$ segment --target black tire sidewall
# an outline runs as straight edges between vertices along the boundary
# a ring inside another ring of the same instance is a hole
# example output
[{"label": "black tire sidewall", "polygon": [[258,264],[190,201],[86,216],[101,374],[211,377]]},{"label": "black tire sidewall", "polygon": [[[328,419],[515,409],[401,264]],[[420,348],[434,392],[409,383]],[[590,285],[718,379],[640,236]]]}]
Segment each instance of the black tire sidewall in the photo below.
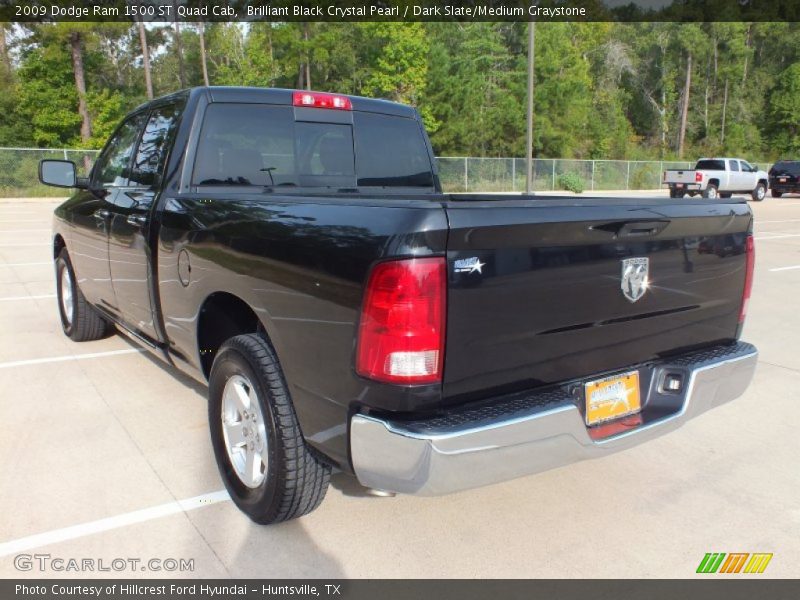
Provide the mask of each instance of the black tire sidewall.
[{"label": "black tire sidewall", "polygon": [[[274,502],[279,476],[282,471],[283,458],[280,454],[274,416],[266,387],[258,371],[246,355],[246,351],[230,346],[222,348],[214,363],[209,380],[209,426],[212,444],[220,474],[233,501],[241,510],[249,515],[263,515]],[[226,383],[230,377],[237,374],[244,377],[253,384],[264,419],[267,434],[268,452],[268,463],[265,480],[258,488],[249,488],[240,481],[228,456],[225,446],[221,420],[222,394]]]},{"label": "black tire sidewall", "polygon": [[[766,186],[762,183],[758,183],[752,194],[753,200],[758,201],[763,201],[766,196]],[[763,190],[763,193],[759,199],[759,193],[758,195],[759,190]]]},{"label": "black tire sidewall", "polygon": [[[76,320],[78,316],[77,303],[77,285],[75,280],[74,271],[72,268],[66,251],[62,251],[56,261],[56,283],[58,310],[63,332],[70,338],[74,332],[76,325]],[[62,273],[64,269],[68,270],[70,277],[70,282],[72,289],[73,314],[72,321],[68,322],[64,311],[62,297]]]}]

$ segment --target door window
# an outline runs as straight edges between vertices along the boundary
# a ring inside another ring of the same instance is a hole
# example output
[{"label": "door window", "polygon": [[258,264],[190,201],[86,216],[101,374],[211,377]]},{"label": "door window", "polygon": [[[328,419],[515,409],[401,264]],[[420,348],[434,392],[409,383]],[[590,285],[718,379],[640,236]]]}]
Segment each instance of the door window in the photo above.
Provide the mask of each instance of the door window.
[{"label": "door window", "polygon": [[111,187],[117,187],[126,185],[130,174],[130,160],[140,131],[145,119],[146,114],[137,114],[125,121],[114,134],[105,147],[94,169],[94,186],[106,188]]},{"label": "door window", "polygon": [[181,108],[173,105],[156,108],[151,112],[137,149],[131,170],[129,185],[136,186],[150,187],[159,184],[165,167],[168,154],[176,130]]},{"label": "door window", "polygon": [[737,172],[740,170],[739,167],[739,162],[735,160],[729,160],[729,170],[733,172]]}]

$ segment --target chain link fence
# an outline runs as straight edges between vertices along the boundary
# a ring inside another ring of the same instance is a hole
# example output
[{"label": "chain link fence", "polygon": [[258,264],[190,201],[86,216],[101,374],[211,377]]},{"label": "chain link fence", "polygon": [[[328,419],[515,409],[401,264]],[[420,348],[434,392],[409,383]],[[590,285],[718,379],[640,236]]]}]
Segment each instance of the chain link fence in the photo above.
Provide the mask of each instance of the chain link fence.
[{"label": "chain link fence", "polygon": [[[533,159],[533,191],[564,190],[576,185],[586,192],[608,190],[657,190],[662,188],[663,171],[669,169],[692,169],[695,161],[644,161],[553,159]],[[452,192],[519,192],[525,190],[526,170],[526,161],[522,158],[439,157],[437,161],[443,189]],[[767,170],[769,165],[753,163],[758,168]]]},{"label": "chain link fence", "polygon": [[[694,162],[551,159],[535,159],[533,166],[533,191],[550,191],[578,187],[587,192],[605,190],[661,190],[662,173],[667,169],[693,168]],[[443,189],[448,192],[519,192],[525,190],[526,168],[525,158],[440,157],[437,161]],[[87,173],[98,152],[93,150],[16,148],[0,148],[0,197],[65,196],[65,190],[42,185],[38,181],[38,163],[42,158],[70,160],[77,162],[80,174]],[[769,165],[753,164],[766,171]]]},{"label": "chain link fence", "polygon": [[38,182],[38,164],[41,159],[51,159],[70,160],[76,162],[80,174],[88,173],[92,163],[99,151],[94,150],[56,149],[21,148],[0,148],[0,197],[44,197],[51,196],[62,197],[68,195],[68,190],[43,185]]}]

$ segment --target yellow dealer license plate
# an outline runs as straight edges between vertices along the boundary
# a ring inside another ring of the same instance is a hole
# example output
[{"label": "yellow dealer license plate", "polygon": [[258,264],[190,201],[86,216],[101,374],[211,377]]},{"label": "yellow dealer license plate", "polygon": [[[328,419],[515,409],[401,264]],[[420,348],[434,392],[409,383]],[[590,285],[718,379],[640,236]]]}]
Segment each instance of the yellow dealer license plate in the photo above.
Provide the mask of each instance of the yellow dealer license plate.
[{"label": "yellow dealer license plate", "polygon": [[639,377],[638,371],[629,372],[586,383],[584,387],[586,408],[585,415],[585,422],[589,426],[640,412],[641,408]]}]

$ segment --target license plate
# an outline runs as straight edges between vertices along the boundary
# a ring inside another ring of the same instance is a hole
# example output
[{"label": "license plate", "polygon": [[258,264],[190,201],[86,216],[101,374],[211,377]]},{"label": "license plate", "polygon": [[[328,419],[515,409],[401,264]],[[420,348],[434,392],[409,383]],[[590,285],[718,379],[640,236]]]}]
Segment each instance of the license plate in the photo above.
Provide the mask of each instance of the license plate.
[{"label": "license plate", "polygon": [[639,376],[638,370],[621,374],[586,383],[584,387],[585,397],[585,422],[589,426],[637,413],[641,411]]},{"label": "license plate", "polygon": [[787,178],[783,177],[778,179],[780,183],[785,183],[787,180]]},{"label": "license plate", "polygon": [[678,183],[674,186],[677,188],[683,188],[684,184],[680,183]]}]

